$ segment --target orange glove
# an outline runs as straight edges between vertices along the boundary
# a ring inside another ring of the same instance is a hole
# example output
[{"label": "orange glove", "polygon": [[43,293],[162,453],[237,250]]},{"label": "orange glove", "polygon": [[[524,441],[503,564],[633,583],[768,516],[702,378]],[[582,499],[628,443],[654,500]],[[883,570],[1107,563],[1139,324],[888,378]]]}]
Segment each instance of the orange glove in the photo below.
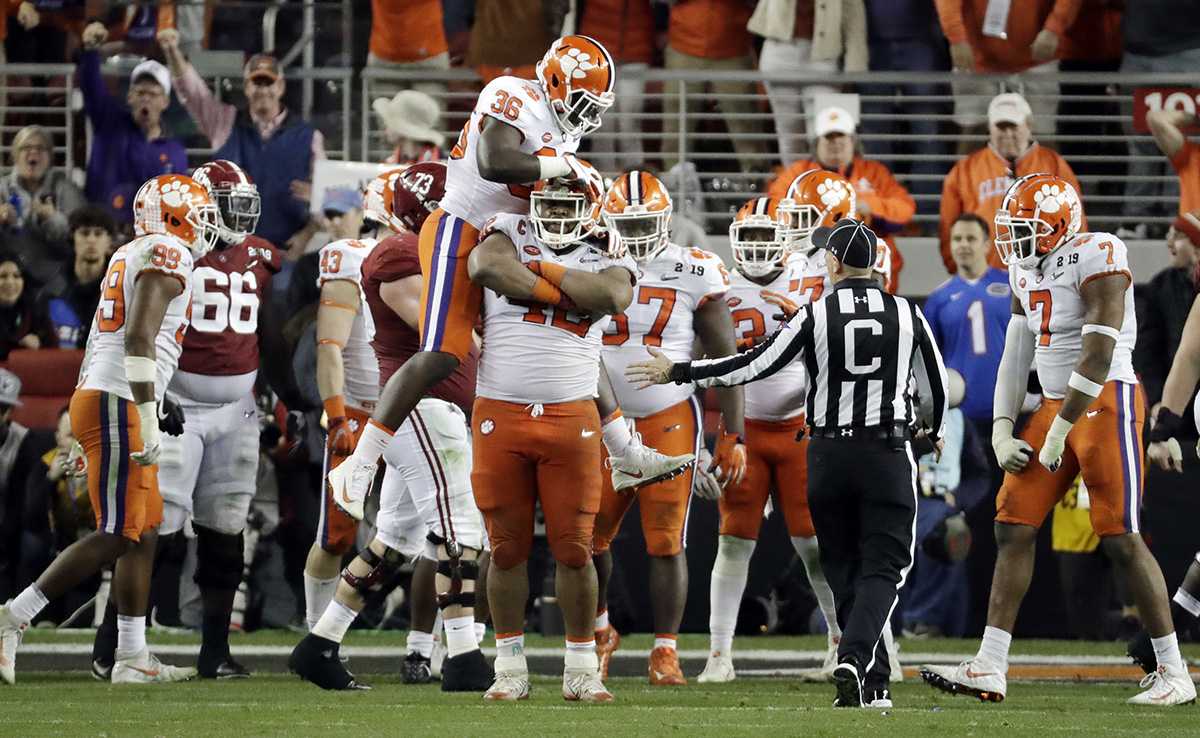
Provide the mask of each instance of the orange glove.
[{"label": "orange glove", "polygon": [[327,419],[327,447],[332,456],[348,457],[353,453],[355,445],[355,439],[345,412],[344,399],[340,396],[335,396],[324,401]]},{"label": "orange glove", "polygon": [[760,290],[760,296],[767,302],[775,305],[780,308],[785,319],[789,320],[799,311],[800,307],[798,304],[784,294],[769,290]]},{"label": "orange glove", "polygon": [[747,454],[745,446],[740,435],[726,432],[722,429],[719,434],[709,471],[715,473],[717,479],[724,488],[735,486],[741,482],[745,475],[747,464]]}]

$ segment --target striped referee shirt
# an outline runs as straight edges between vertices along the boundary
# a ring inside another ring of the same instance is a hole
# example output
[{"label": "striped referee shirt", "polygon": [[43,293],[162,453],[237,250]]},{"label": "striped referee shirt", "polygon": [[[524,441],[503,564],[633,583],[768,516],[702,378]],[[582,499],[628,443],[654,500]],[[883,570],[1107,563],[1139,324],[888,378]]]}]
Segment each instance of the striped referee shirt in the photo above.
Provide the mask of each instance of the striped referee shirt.
[{"label": "striped referee shirt", "polygon": [[[805,306],[775,334],[754,349],[731,357],[674,364],[670,379],[677,382],[691,381],[702,387],[740,385],[769,377],[792,361],[803,361],[810,379],[806,401],[807,423],[816,428],[890,426],[894,423],[914,425],[916,410],[935,438],[941,438],[947,407],[947,375],[926,319],[917,306],[906,299],[883,292],[872,278],[852,278],[841,280],[825,298]],[[913,378],[920,406],[914,410],[909,377]]]}]

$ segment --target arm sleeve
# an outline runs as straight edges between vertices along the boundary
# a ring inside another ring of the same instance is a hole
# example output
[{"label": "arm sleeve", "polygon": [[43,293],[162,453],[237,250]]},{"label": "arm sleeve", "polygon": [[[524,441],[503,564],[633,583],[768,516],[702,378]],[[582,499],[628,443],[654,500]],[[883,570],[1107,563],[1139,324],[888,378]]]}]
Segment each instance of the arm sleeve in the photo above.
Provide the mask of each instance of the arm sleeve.
[{"label": "arm sleeve", "polygon": [[1033,361],[1035,349],[1035,335],[1027,329],[1025,316],[1013,314],[1010,318],[1006,332],[1004,349],[998,369],[993,402],[993,418],[1008,418],[1015,424],[1025,396],[1029,373]]},{"label": "arm sleeve", "polygon": [[98,135],[102,135],[114,127],[126,113],[124,108],[109,92],[103,80],[100,69],[100,60],[98,51],[91,50],[81,52],[78,65],[79,84],[84,100],[84,109]]},{"label": "arm sleeve", "polygon": [[676,364],[672,371],[671,380],[681,383],[691,381],[700,387],[741,385],[769,377],[800,356],[806,339],[811,340],[812,321],[810,308],[806,305],[786,324],[762,344],[750,351],[723,358]]},{"label": "arm sleeve", "polygon": [[943,432],[948,408],[947,374],[938,348],[932,337],[931,329],[920,309],[913,304],[912,308],[915,316],[914,326],[916,330],[916,353],[913,364],[913,370],[926,418],[933,437],[940,438]]},{"label": "arm sleeve", "polygon": [[968,40],[962,10],[963,0],[936,0],[936,8],[943,32],[950,43],[961,43]]}]

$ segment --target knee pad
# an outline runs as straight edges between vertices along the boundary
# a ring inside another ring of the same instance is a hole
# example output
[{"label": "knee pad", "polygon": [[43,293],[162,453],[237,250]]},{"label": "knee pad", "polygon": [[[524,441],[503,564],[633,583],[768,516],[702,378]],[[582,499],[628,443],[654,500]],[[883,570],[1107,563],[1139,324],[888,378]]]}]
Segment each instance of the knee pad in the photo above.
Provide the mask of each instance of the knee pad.
[{"label": "knee pad", "polygon": [[[567,539],[559,539],[550,542],[551,551],[556,562],[570,568],[582,568],[592,560],[592,552],[590,547],[578,541]],[[493,551],[493,561],[496,555]]]},{"label": "knee pad", "polygon": [[359,557],[372,569],[364,575],[359,576],[352,573],[347,566],[342,572],[342,579],[362,596],[367,597],[370,593],[379,591],[392,580],[405,561],[404,555],[393,549],[387,548],[382,556],[374,552],[369,547],[360,552]]},{"label": "knee pad", "polygon": [[449,542],[441,548],[437,568],[438,574],[451,580],[447,592],[437,592],[437,605],[441,609],[456,605],[473,608],[477,602],[473,585],[471,592],[463,592],[463,582],[469,580],[474,583],[479,577],[478,550],[464,547],[454,542]]},{"label": "knee pad", "polygon": [[154,568],[164,565],[181,565],[186,560],[188,545],[186,536],[180,531],[166,534],[159,533],[155,555]]},{"label": "knee pad", "polygon": [[719,538],[717,555],[714,563],[713,574],[728,576],[737,576],[744,575],[747,571],[756,543],[752,540],[722,534]]},{"label": "knee pad", "polygon": [[244,566],[244,542],[242,533],[232,534],[222,533],[200,525],[193,525],[197,535],[197,566],[193,581],[201,587],[209,587],[228,590],[236,590],[241,582]]},{"label": "knee pad", "polygon": [[526,562],[530,556],[531,543],[527,542],[523,543],[519,541],[493,541],[492,564],[501,570],[507,570]]}]

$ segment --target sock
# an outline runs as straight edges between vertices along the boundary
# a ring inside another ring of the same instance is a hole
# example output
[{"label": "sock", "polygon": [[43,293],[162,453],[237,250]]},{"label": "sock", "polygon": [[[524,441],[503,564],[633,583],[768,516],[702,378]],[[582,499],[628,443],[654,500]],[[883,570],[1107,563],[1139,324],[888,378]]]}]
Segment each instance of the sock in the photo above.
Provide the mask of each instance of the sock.
[{"label": "sock", "polygon": [[609,626],[609,618],[607,609],[604,609],[596,615],[594,630],[598,632],[606,630]]},{"label": "sock", "polygon": [[837,611],[834,595],[825,577],[819,561],[819,547],[816,537],[808,537],[792,536],[791,541],[805,568],[810,584],[826,622],[831,639],[839,639],[841,635],[841,630],[837,620]]},{"label": "sock", "polygon": [[98,661],[105,665],[113,663],[117,640],[117,613],[115,600],[109,599],[104,609],[103,618],[97,630],[93,645],[92,657],[94,661]]},{"label": "sock", "polygon": [[1159,667],[1169,667],[1186,670],[1183,663],[1177,640],[1176,634],[1173,632],[1165,636],[1158,638],[1151,638],[1151,643],[1154,649]]},{"label": "sock", "polygon": [[740,603],[747,583],[749,563],[756,541],[724,535],[719,538],[718,552],[710,580],[710,653],[731,656],[732,644]]},{"label": "sock", "polygon": [[584,641],[574,641],[567,637],[565,653],[565,668],[570,669],[586,669],[599,670],[599,663],[596,648],[595,640],[591,639]]},{"label": "sock", "polygon": [[519,631],[508,633],[496,633],[495,638],[497,655],[494,664],[494,670],[498,672],[528,671],[524,650],[524,633]]},{"label": "sock", "polygon": [[473,617],[469,615],[455,618],[444,619],[444,625],[447,654],[449,658],[478,649],[478,641],[475,636],[475,625]]},{"label": "sock", "polygon": [[991,626],[986,626],[976,659],[977,662],[999,671],[1006,672],[1008,655],[1012,638],[1011,634]]},{"label": "sock", "polygon": [[619,409],[604,419],[602,426],[603,442],[610,456],[620,457],[624,455],[633,438],[629,424],[624,418]]},{"label": "sock", "polygon": [[432,633],[428,633],[415,630],[410,630],[407,636],[407,648],[408,652],[416,652],[425,658],[431,658],[434,644],[434,637]]},{"label": "sock", "polygon": [[344,638],[346,633],[356,618],[358,613],[338,601],[334,600],[325,610],[311,631],[313,635],[333,641],[340,644]]},{"label": "sock", "polygon": [[24,624],[28,624],[50,603],[34,582],[27,587],[15,598],[9,604],[9,610],[13,618]]},{"label": "sock", "polygon": [[1200,618],[1200,601],[1181,587],[1174,593],[1173,602],[1196,618]]},{"label": "sock", "polygon": [[115,655],[116,661],[125,660],[133,658],[147,648],[145,636],[146,616],[130,616],[118,615],[117,621],[118,631],[118,643]]},{"label": "sock", "polygon": [[373,419],[368,422],[362,433],[351,458],[348,461],[362,465],[376,464],[387,448],[393,436],[394,431],[385,427]]},{"label": "sock", "polygon": [[676,635],[670,634],[656,633],[653,645],[653,649],[663,648],[667,648],[673,651],[676,650]]},{"label": "sock", "polygon": [[478,644],[482,644],[486,636],[487,624],[484,622],[474,622],[474,632],[477,645]]},{"label": "sock", "polygon": [[330,579],[318,579],[305,572],[303,576],[306,608],[306,622],[310,631],[312,630],[332,601],[335,595],[339,578],[336,576]]}]

